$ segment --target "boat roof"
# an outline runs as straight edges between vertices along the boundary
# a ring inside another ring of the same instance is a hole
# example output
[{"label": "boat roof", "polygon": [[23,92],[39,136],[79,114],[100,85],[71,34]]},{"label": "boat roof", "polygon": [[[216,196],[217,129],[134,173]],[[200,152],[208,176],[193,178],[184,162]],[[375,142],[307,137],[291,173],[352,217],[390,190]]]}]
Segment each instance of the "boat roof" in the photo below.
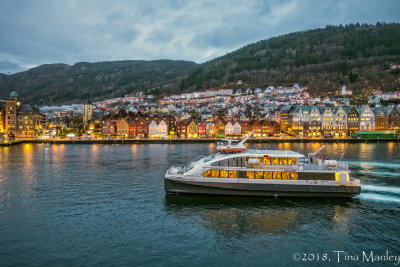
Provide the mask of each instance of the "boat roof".
[{"label": "boat roof", "polygon": [[230,141],[239,142],[242,140],[234,139],[221,139],[216,142],[224,141],[229,142]]},{"label": "boat roof", "polygon": [[300,158],[304,157],[304,155],[294,151],[286,150],[276,150],[258,149],[248,149],[246,153],[245,151],[244,153],[249,154],[266,155],[278,157],[293,157]]}]

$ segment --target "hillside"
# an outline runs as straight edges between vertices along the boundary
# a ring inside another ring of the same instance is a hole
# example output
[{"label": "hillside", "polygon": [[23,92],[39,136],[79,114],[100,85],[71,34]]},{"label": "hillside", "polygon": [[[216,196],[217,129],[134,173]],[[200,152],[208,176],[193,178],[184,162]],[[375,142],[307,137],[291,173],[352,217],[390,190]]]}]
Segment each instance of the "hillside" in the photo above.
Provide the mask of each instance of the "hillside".
[{"label": "hillside", "polygon": [[298,81],[304,86],[308,86],[313,93],[336,92],[344,83],[357,94],[365,94],[374,89],[380,89],[385,91],[400,90],[400,81],[398,73],[389,72],[390,64],[400,64],[400,24],[385,24],[377,23],[377,25],[368,25],[328,26],[324,28],[289,34],[250,44],[238,50],[197,66],[192,73],[180,82],[180,91],[189,91],[215,87],[224,84],[232,88],[238,80],[243,80],[243,86],[249,86],[288,85]]},{"label": "hillside", "polygon": [[71,66],[64,64],[47,64],[22,72],[11,75],[0,74],[0,99],[7,97],[11,91],[17,91],[21,99],[29,103],[40,104],[81,103],[90,96],[93,99],[101,99],[122,96],[140,90],[156,88],[155,94],[161,90],[165,91],[178,85],[180,77],[190,72],[196,65],[196,62],[165,60],[157,60],[155,61],[116,61],[93,63],[77,63]]},{"label": "hillside", "polygon": [[[273,85],[289,85],[296,81],[308,87],[312,93],[323,94],[336,91],[345,83],[356,95],[365,95],[376,89],[387,91],[400,90],[400,70],[390,70],[391,63],[400,65],[400,24],[377,23],[376,25],[366,25],[328,26],[324,28],[289,34],[257,42],[200,65],[193,62],[166,60],[144,61],[116,61],[93,63],[77,63],[71,66],[64,64],[49,64],[11,75],[0,74],[0,99],[7,97],[11,91],[17,91],[20,97],[29,103],[43,104],[81,103],[89,97],[95,100],[122,96],[139,91],[155,88],[152,94],[177,93],[216,87],[223,85],[231,88],[262,87]],[[243,85],[236,85],[237,80],[243,80]]]}]

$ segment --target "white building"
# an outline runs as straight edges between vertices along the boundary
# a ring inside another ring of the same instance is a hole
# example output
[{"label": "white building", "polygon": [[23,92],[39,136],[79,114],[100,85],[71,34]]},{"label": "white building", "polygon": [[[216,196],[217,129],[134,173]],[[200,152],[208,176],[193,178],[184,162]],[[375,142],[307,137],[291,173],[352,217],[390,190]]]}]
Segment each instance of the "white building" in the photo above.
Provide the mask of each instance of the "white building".
[{"label": "white building", "polygon": [[326,108],[323,113],[322,116],[322,130],[329,131],[334,129],[335,124],[334,120],[335,116],[331,108]]},{"label": "white building", "polygon": [[233,135],[234,133],[234,126],[231,121],[227,121],[229,122],[225,125],[225,135]]},{"label": "white building", "polygon": [[334,116],[334,129],[344,131],[347,129],[347,115],[345,111],[344,111],[342,107],[339,107]]},{"label": "white building", "polygon": [[165,121],[163,120],[162,119],[158,125],[157,133],[159,137],[167,137],[168,135],[168,127]]},{"label": "white building", "polygon": [[233,134],[236,135],[240,135],[241,133],[241,126],[239,122],[237,121],[236,121],[233,126]]},{"label": "white building", "polygon": [[149,136],[152,137],[156,137],[156,136],[158,133],[158,126],[156,122],[154,121],[156,120],[152,120],[150,124],[149,125]]},{"label": "white building", "polygon": [[359,111],[360,117],[360,130],[375,130],[375,115],[371,108],[367,105],[365,105],[361,107]]}]

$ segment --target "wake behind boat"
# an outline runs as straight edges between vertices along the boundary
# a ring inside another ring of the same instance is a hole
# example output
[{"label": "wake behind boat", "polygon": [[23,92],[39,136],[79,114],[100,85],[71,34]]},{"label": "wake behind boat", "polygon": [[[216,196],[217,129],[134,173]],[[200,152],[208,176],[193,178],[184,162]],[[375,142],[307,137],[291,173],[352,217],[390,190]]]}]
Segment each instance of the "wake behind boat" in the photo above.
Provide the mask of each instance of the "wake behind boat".
[{"label": "wake behind boat", "polygon": [[251,134],[240,142],[228,140],[219,141],[217,148],[220,152],[210,156],[204,157],[185,166],[173,166],[167,170],[164,180],[164,185],[166,193],[185,194],[237,195],[248,196],[301,196],[324,197],[351,197],[360,194],[360,181],[350,178],[347,164],[341,161],[331,160],[315,157],[322,148],[314,153],[310,153],[307,157],[302,154],[293,151],[250,149],[244,146],[244,142],[249,138]]}]

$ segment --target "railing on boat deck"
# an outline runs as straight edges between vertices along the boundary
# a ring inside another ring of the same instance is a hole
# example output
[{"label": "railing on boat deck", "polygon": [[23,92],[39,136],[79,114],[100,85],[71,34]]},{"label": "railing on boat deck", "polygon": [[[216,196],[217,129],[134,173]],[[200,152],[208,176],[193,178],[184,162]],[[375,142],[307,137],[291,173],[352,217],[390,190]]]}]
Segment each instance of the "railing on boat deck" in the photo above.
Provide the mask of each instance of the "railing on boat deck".
[{"label": "railing on boat deck", "polygon": [[336,166],[332,166],[326,165],[323,163],[321,165],[317,164],[309,163],[303,163],[303,166],[304,170],[330,170],[343,171],[347,171],[348,169],[348,164],[347,164],[343,162],[338,162],[337,161]]}]

